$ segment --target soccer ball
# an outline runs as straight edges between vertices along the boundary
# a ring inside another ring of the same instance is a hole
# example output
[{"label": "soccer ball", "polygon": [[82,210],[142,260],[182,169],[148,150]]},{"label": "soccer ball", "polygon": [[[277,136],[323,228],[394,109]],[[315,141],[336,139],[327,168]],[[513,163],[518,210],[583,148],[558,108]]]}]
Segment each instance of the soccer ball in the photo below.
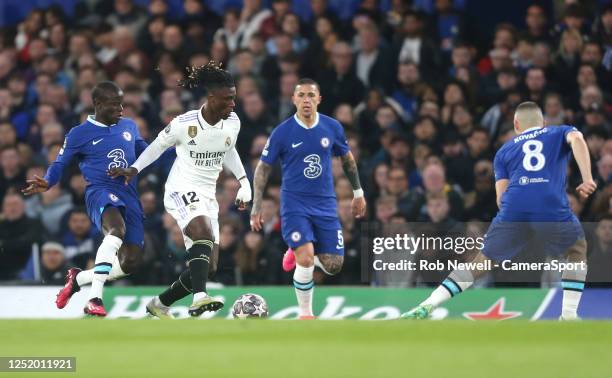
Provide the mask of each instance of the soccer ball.
[{"label": "soccer ball", "polygon": [[268,316],[268,306],[265,300],[259,295],[251,293],[240,295],[234,303],[232,307],[232,314],[234,318],[242,319],[251,318],[264,318]]}]

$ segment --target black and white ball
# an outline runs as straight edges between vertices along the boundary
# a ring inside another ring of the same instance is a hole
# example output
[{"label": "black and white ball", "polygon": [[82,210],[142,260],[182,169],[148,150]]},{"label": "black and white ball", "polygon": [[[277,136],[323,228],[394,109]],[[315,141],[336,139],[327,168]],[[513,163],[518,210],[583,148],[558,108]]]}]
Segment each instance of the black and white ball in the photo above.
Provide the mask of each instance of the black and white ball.
[{"label": "black and white ball", "polygon": [[264,298],[259,295],[251,293],[247,293],[240,296],[234,303],[232,307],[232,314],[234,318],[242,319],[251,318],[266,318],[268,315],[268,306]]}]

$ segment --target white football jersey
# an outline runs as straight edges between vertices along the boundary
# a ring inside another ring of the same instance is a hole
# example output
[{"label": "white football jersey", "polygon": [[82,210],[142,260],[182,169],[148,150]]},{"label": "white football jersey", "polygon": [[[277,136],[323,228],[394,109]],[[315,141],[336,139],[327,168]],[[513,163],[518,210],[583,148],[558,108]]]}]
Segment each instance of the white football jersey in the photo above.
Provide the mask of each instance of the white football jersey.
[{"label": "white football jersey", "polygon": [[204,119],[200,109],[187,112],[177,117],[163,130],[159,134],[157,139],[165,149],[175,145],[177,157],[170,171],[166,184],[166,191],[180,191],[193,190],[212,199],[216,198],[216,185],[219,174],[222,170],[226,152],[235,147],[240,128],[240,120],[233,111],[226,120],[221,120],[215,125],[208,124]]}]

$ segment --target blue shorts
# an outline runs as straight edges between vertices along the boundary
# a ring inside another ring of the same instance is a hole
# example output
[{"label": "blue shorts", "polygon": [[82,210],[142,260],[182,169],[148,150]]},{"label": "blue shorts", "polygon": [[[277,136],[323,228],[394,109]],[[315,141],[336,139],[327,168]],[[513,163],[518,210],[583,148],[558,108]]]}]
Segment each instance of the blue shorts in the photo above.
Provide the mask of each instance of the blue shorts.
[{"label": "blue shorts", "polygon": [[281,226],[284,241],[293,249],[309,242],[313,242],[315,254],[329,254],[344,255],[344,243],[341,226],[338,218],[333,216],[313,216],[302,214],[289,214],[281,216]]},{"label": "blue shorts", "polygon": [[570,221],[562,222],[516,222],[500,221],[497,216],[491,224],[485,235],[484,240],[483,254],[490,259],[496,261],[510,260],[528,246],[531,248],[537,248],[544,254],[550,256],[557,256],[565,252],[579,240],[585,237],[584,232],[578,220],[574,217]]},{"label": "blue shorts", "polygon": [[87,211],[92,222],[96,226],[98,230],[102,231],[102,213],[107,206],[117,207],[120,211],[125,221],[126,231],[124,242],[136,245],[142,248],[144,245],[143,211],[139,199],[130,193],[120,192],[101,188],[99,189],[89,189],[86,193],[86,201]]}]

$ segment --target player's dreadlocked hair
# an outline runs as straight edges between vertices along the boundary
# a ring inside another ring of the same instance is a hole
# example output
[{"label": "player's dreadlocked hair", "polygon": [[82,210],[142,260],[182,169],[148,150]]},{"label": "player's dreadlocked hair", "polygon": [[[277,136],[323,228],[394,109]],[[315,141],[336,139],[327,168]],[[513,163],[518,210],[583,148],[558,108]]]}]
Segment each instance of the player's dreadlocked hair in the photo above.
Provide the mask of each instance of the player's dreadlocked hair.
[{"label": "player's dreadlocked hair", "polygon": [[212,60],[210,60],[207,64],[199,67],[187,67],[187,76],[184,80],[178,81],[180,86],[188,88],[194,88],[202,86],[208,91],[224,87],[233,87],[235,86],[233,78],[229,72],[221,68],[221,65]]}]

